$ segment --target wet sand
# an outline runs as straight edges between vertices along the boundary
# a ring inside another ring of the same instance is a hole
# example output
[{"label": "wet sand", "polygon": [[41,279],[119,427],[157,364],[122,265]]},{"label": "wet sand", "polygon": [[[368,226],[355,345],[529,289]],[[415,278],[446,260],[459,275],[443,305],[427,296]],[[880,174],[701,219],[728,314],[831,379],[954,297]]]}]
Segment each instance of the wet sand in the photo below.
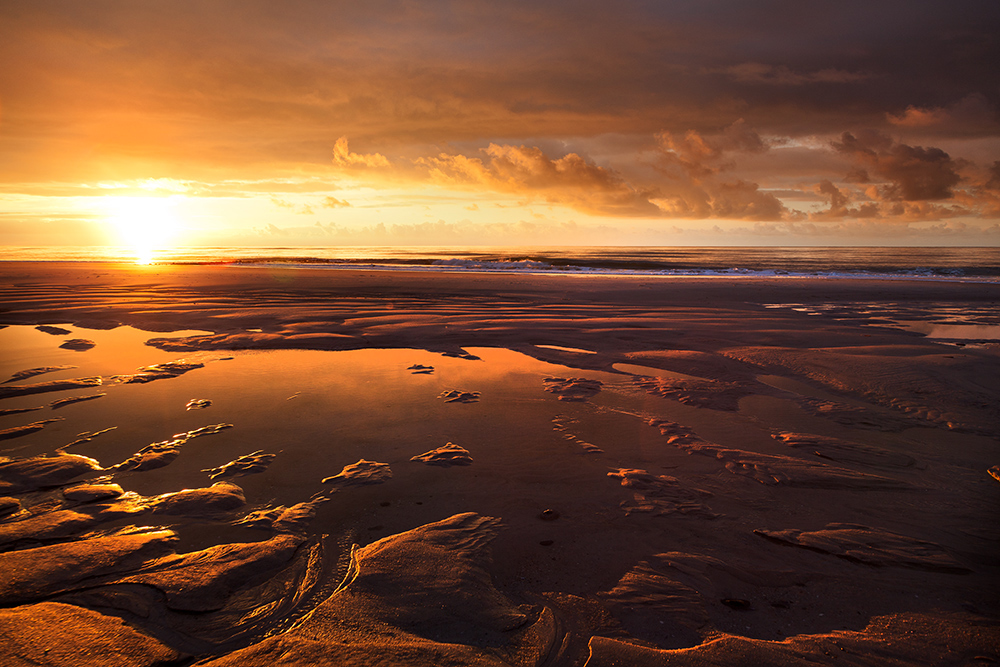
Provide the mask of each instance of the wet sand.
[{"label": "wet sand", "polygon": [[[986,337],[1000,322],[1000,285],[953,282],[552,276],[391,271],[0,263],[0,457],[0,653],[16,665],[310,665],[314,664],[637,665],[847,664],[970,665],[1000,662],[1000,527],[995,523],[1000,487],[991,471],[1000,463],[1000,346]],[[930,339],[918,332],[946,325],[949,339]]]}]

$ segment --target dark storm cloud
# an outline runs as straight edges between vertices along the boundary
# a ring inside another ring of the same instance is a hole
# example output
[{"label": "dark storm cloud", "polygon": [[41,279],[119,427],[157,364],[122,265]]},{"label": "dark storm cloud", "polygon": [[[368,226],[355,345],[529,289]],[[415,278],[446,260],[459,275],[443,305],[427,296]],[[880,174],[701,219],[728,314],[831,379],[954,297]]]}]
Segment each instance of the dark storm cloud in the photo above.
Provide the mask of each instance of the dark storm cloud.
[{"label": "dark storm cloud", "polygon": [[909,201],[944,200],[952,197],[954,188],[961,180],[958,170],[959,165],[945,152],[939,148],[914,146],[894,142],[892,138],[879,132],[870,131],[857,136],[845,132],[839,142],[834,142],[833,146],[837,151],[854,159],[870,173],[887,182],[880,190],[881,197],[888,200]]}]

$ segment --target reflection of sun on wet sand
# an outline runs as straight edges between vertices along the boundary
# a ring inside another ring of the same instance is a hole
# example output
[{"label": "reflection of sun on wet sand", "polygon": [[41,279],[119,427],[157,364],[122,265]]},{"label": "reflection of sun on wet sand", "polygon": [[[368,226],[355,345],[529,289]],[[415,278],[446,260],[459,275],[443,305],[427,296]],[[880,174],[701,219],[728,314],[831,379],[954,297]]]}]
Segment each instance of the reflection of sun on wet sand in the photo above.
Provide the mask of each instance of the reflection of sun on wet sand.
[{"label": "reflection of sun on wet sand", "polygon": [[[856,316],[839,319],[764,304],[909,302],[908,316],[956,304],[997,302],[996,285],[798,280],[699,280],[181,267],[124,268],[53,264],[0,267],[35,286],[29,294],[5,286],[0,372],[0,547],[0,650],[13,664],[138,665],[490,664],[497,665],[987,664],[998,660],[997,441],[1000,436],[1000,365],[997,344],[945,345]],[[59,347],[66,338],[92,341],[94,346]]]}]

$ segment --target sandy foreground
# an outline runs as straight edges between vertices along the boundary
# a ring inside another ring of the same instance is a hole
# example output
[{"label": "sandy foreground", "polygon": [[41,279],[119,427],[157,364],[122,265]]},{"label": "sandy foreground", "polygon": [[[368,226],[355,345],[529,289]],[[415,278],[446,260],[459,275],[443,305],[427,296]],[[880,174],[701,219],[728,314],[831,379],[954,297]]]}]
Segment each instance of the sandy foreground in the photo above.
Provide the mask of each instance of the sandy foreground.
[{"label": "sandy foreground", "polygon": [[1000,662],[1000,345],[1000,285],[958,282],[554,276],[213,266],[1,263],[0,273],[0,567],[0,663],[7,665],[982,665]]}]

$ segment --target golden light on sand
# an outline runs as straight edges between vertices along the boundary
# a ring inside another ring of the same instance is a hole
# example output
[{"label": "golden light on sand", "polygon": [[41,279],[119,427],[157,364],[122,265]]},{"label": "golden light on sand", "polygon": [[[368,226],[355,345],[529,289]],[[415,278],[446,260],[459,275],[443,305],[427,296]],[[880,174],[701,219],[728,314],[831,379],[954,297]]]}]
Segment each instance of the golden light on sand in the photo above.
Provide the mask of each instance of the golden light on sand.
[{"label": "golden light on sand", "polygon": [[151,264],[154,251],[161,248],[175,237],[180,228],[180,224],[174,209],[175,202],[173,197],[139,197],[117,196],[106,198],[104,204],[108,221],[114,226],[122,243],[132,248],[136,256],[136,264]]}]

